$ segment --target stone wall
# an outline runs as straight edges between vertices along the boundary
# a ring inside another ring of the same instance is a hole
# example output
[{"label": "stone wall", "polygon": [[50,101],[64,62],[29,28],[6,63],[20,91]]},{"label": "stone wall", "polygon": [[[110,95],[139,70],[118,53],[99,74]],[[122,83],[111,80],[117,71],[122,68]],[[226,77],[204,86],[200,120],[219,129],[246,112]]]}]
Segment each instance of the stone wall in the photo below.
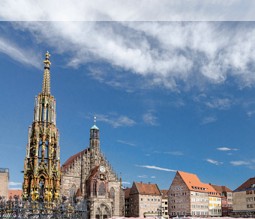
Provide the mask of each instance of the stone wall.
[{"label": "stone wall", "polygon": [[173,180],[171,185],[169,189],[168,196],[168,208],[169,214],[170,216],[181,215],[190,215],[191,213],[190,196],[190,192],[188,188],[178,173]]}]

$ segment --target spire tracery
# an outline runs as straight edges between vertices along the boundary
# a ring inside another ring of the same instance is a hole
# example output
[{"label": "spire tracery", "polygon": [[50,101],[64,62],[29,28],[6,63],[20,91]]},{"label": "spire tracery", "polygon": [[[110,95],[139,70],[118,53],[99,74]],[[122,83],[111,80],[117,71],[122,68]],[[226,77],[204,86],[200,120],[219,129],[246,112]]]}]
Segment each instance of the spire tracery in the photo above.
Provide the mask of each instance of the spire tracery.
[{"label": "spire tracery", "polygon": [[50,57],[50,53],[47,51],[45,55],[44,66],[44,75],[43,80],[42,93],[46,94],[50,94],[50,67],[51,63],[49,59]]}]

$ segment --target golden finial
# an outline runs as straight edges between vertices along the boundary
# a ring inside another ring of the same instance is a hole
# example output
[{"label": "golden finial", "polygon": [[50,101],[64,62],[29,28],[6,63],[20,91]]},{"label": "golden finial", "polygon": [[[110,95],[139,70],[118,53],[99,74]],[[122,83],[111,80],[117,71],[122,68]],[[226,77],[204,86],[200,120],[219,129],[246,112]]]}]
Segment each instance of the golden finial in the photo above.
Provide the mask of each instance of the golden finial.
[{"label": "golden finial", "polygon": [[48,68],[49,70],[51,63],[49,60],[50,56],[50,53],[47,51],[45,55],[44,66],[45,64],[44,68]]}]

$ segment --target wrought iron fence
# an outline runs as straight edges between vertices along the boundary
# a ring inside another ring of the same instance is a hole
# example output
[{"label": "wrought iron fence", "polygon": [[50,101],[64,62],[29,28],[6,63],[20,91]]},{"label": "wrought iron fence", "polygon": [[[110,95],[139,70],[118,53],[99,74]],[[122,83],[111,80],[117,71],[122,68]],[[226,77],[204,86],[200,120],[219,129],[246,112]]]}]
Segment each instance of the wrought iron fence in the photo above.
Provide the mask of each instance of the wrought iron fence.
[{"label": "wrought iron fence", "polygon": [[62,199],[62,202],[58,203],[58,204],[50,202],[36,201],[22,201],[17,196],[6,201],[3,197],[0,197],[0,219],[6,218],[27,219],[33,219],[37,218],[44,219],[87,219],[87,205],[86,201],[81,201],[77,200],[73,201],[69,201],[65,199]]}]

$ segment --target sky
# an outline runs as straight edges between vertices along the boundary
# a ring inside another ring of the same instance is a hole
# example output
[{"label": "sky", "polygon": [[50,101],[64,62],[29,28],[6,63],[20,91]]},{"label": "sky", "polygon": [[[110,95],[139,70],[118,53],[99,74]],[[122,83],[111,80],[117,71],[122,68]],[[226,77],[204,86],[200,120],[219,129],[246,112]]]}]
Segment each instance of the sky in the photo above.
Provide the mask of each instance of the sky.
[{"label": "sky", "polygon": [[177,170],[196,174],[202,182],[227,186],[234,190],[250,177],[254,177],[255,162],[255,24],[252,10],[255,2],[234,0],[223,3],[217,0],[204,3],[206,1],[162,1],[160,5],[154,1],[141,1],[137,4],[133,1],[109,1],[106,6],[102,0],[89,3],[62,1],[61,6],[54,2],[46,1],[12,1],[2,0],[0,10],[0,98],[1,102],[0,115],[0,168],[10,168],[10,188],[21,188],[23,177],[22,173],[29,127],[33,121],[34,98],[42,91],[43,61],[47,50],[51,55],[51,93],[57,100],[57,124],[60,134],[61,160],[62,164],[72,155],[86,148],[89,143],[89,131],[93,124],[93,116],[97,117],[96,123],[100,130],[101,150],[123,182],[123,187],[130,187],[134,181],[157,183],[160,189],[169,188]]}]

